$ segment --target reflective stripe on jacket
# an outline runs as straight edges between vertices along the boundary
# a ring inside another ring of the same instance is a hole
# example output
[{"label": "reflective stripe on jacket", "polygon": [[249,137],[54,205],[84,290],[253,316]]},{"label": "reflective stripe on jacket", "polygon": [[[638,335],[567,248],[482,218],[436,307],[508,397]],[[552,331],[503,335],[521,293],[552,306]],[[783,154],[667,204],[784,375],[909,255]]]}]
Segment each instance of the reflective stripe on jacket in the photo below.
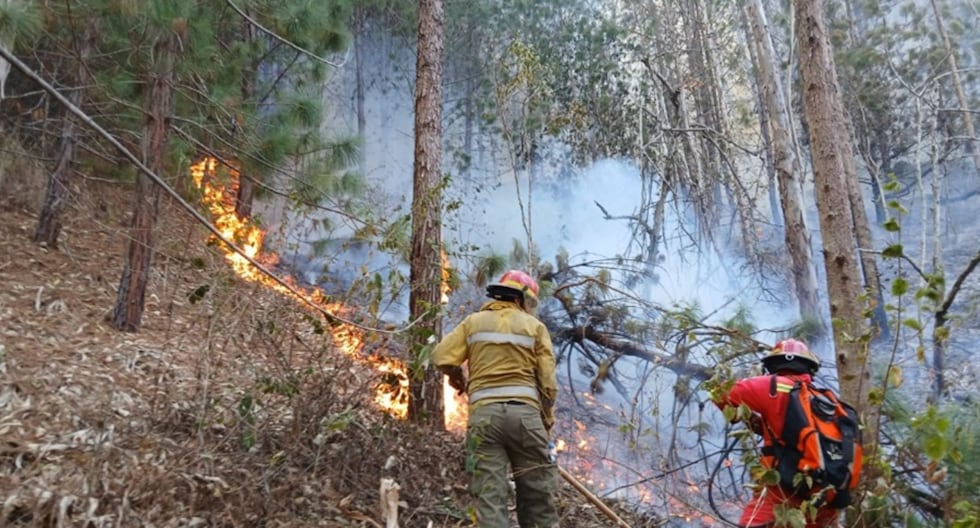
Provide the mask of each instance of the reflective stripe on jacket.
[{"label": "reflective stripe on jacket", "polygon": [[[807,374],[784,373],[777,376],[775,386],[775,395],[772,390],[773,386],[771,375],[757,376],[737,381],[723,401],[719,403],[720,407],[745,405],[754,413],[760,417],[763,425],[762,429],[763,443],[764,448],[772,446],[774,442],[773,436],[781,435],[785,420],[785,415],[789,400],[789,394],[797,381],[806,382],[812,382],[812,377]],[[773,456],[763,456],[761,462],[768,467],[773,467],[774,461]]]},{"label": "reflective stripe on jacket", "polygon": [[[480,310],[468,316],[438,343],[432,353],[432,362],[439,367],[459,366],[467,361],[469,378],[468,389],[472,407],[502,401],[519,400],[539,408],[546,419],[553,418],[553,405],[558,391],[551,338],[544,324],[512,302],[493,300],[484,304]],[[527,388],[535,389],[539,397],[533,397]]]}]

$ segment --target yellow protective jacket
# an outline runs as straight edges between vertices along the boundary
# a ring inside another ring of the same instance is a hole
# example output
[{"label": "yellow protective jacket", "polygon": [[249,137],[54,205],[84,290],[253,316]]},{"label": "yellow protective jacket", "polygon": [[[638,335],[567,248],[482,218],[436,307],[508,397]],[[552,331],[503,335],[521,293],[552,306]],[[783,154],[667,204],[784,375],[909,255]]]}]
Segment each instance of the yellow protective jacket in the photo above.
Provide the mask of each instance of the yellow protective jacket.
[{"label": "yellow protective jacket", "polygon": [[433,363],[446,372],[467,362],[469,377],[467,388],[471,408],[494,402],[517,400],[533,405],[541,411],[546,427],[550,428],[554,423],[554,404],[557,393],[555,362],[550,334],[544,324],[512,302],[493,300],[484,304],[480,310],[469,315],[437,344],[431,355]]}]

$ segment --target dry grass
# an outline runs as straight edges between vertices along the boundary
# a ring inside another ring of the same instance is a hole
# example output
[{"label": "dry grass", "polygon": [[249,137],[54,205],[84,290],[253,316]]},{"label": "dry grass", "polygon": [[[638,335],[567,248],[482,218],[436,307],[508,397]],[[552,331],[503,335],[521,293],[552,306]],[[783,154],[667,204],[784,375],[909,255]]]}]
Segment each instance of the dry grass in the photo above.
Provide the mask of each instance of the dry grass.
[{"label": "dry grass", "polygon": [[[141,332],[117,333],[104,320],[114,301],[125,245],[128,190],[121,186],[89,182],[69,210],[60,251],[50,251],[29,242],[37,219],[20,201],[0,200],[0,285],[0,524],[6,526],[380,526],[378,483],[386,475],[401,484],[401,525],[407,527],[467,526],[463,441],[452,434],[421,429],[392,418],[376,409],[370,398],[381,378],[373,369],[338,352],[331,338],[301,306],[283,296],[233,277],[219,251],[205,244],[206,232],[172,207],[165,207]],[[564,527],[608,526],[610,522],[566,485],[559,494]],[[396,348],[397,342],[368,341],[366,353]],[[632,517],[633,526],[653,526],[655,521]]]}]

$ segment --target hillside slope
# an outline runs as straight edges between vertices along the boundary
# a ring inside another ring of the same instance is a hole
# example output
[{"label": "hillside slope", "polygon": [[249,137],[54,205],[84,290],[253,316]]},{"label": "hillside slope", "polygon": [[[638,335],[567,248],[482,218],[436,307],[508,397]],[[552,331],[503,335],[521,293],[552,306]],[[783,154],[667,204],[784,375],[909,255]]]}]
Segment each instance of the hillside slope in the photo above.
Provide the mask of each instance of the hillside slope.
[{"label": "hillside slope", "polygon": [[[397,344],[366,335],[359,355],[347,356],[317,315],[272,289],[235,278],[218,247],[207,243],[209,233],[172,204],[164,204],[143,327],[139,333],[120,333],[108,327],[104,318],[113,305],[125,250],[130,191],[115,184],[88,182],[70,207],[59,251],[42,248],[30,242],[37,216],[8,198],[0,199],[0,342],[0,526],[382,526],[378,489],[381,477],[392,477],[401,487],[400,525],[404,527],[468,526],[463,440],[454,434],[422,430],[379,411],[371,396],[384,377],[361,358]],[[563,481],[559,497],[563,527],[611,526],[611,522]],[[659,524],[613,505],[635,527]]]}]

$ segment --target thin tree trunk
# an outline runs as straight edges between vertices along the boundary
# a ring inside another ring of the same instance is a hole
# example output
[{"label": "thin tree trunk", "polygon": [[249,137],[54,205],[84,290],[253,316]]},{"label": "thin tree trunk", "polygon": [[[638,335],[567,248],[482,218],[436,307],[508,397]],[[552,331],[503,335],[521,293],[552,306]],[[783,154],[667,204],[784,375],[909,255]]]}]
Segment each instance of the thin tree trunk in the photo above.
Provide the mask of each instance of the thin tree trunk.
[{"label": "thin tree trunk", "polygon": [[[943,262],[943,247],[941,219],[942,215],[941,184],[943,177],[937,170],[931,178],[931,217],[927,223],[923,221],[923,227],[930,225],[932,232],[932,274],[946,278],[946,272]],[[945,371],[946,337],[948,333],[944,327],[947,321],[948,304],[944,304],[935,312],[933,331],[933,363],[934,379],[933,402],[938,403],[946,391],[945,382]],[[947,299],[945,280],[934,287],[939,289],[940,298]],[[935,145],[933,149],[933,167],[939,167]]]},{"label": "thin tree trunk", "polygon": [[[160,188],[148,177],[142,173],[137,177],[136,184],[134,209],[130,227],[130,240],[125,264],[118,290],[117,300],[110,316],[111,325],[116,329],[132,332],[138,331],[141,326],[145,297],[154,247],[154,232],[159,212]],[[168,128],[173,109],[173,75],[177,41],[177,35],[169,35],[160,39],[155,46],[154,54],[156,62],[147,76],[147,89],[145,98],[143,139],[141,146],[143,162],[155,173],[159,174],[163,171],[169,133]]]},{"label": "thin tree trunk", "polygon": [[973,117],[967,97],[960,78],[955,49],[952,45],[945,27],[943,14],[937,3],[937,0],[930,0],[936,19],[937,29],[942,39],[950,68],[952,80],[959,104],[967,139],[966,144],[967,150],[972,156],[974,164],[976,170],[980,171],[980,147],[976,144],[980,138],[977,137],[973,121]]},{"label": "thin tree trunk", "polygon": [[362,146],[359,150],[359,166],[364,170],[366,161],[365,156],[366,131],[365,81],[364,77],[365,57],[365,34],[365,22],[367,16],[363,8],[355,8],[352,31],[353,35],[355,78],[355,105],[357,128],[357,136],[360,140]]},{"label": "thin tree trunk", "polygon": [[803,193],[799,177],[802,173],[802,169],[791,143],[789,109],[782,97],[783,91],[774,67],[774,53],[766,15],[760,0],[751,0],[747,6],[754,39],[758,46],[759,85],[765,105],[770,113],[769,120],[773,133],[772,147],[774,167],[777,177],[783,217],[785,221],[784,234],[786,244],[792,263],[792,271],[796,296],[798,301],[801,317],[819,324],[819,334],[811,337],[811,341],[819,342],[825,338],[827,331],[819,296],[811,240],[803,206]]},{"label": "thin tree trunk", "polygon": [[[50,176],[37,227],[33,238],[34,242],[53,249],[57,248],[58,240],[62,227],[62,214],[68,195],[77,141],[76,132],[76,118],[70,113],[66,113],[63,120],[59,149],[54,169]],[[99,27],[97,18],[92,18],[81,41],[76,44],[77,56],[75,76],[76,88],[67,95],[70,102],[80,109],[84,105],[86,85],[90,82],[87,61],[95,48]]]},{"label": "thin tree trunk", "polygon": [[[767,148],[773,144],[771,131],[772,127],[769,116],[772,112],[761,90],[756,90],[757,115],[759,122],[759,131],[762,144],[767,147],[763,149],[763,161],[768,183],[767,192],[770,216],[774,225],[780,226],[784,225],[778,190],[778,185],[772,148]],[[740,13],[745,32],[749,63],[747,70],[754,71],[759,75],[760,66],[761,44],[755,36],[752,25],[746,7],[742,6]]]},{"label": "thin tree trunk", "polygon": [[[255,182],[246,163],[243,159],[239,169],[240,175],[237,179],[237,189],[235,199],[235,211],[238,218],[243,220],[250,217],[253,206],[255,190]],[[255,106],[255,85],[259,66],[257,58],[250,58],[247,67],[242,70],[241,77],[242,113]],[[242,17],[242,35],[245,45],[250,51],[256,39],[256,30],[248,18],[254,19],[255,17],[254,9],[247,7],[247,18]],[[243,127],[245,121],[244,116],[239,116]],[[241,130],[237,133],[246,133]]]},{"label": "thin tree trunk", "polygon": [[[859,259],[867,295],[873,301],[872,312],[872,319],[874,327],[874,339],[889,339],[890,334],[879,272],[878,271],[872,236],[856,170],[854,156],[843,156],[845,180],[854,227],[854,232],[859,250]],[[850,128],[845,119],[844,125],[849,132]],[[852,137],[848,131],[847,137]]]},{"label": "thin tree trunk", "polygon": [[863,437],[867,454],[872,455],[877,438],[878,409],[869,399],[872,382],[870,374],[868,349],[870,330],[861,299],[864,293],[862,276],[857,257],[858,242],[854,234],[854,219],[846,180],[856,178],[852,163],[845,162],[844,158],[853,158],[851,140],[844,116],[833,54],[825,21],[823,0],[795,0],[795,20],[806,116],[810,132],[816,194],[820,220],[833,329],[840,389],[843,399],[854,404],[861,414],[866,428]]},{"label": "thin tree trunk", "polygon": [[[410,310],[412,321],[419,320],[416,331],[412,333],[410,348],[416,356],[421,353],[429,336],[437,337],[440,332],[438,313],[441,299],[442,263],[441,218],[441,147],[443,30],[444,16],[442,0],[420,0],[415,105],[415,156],[413,176],[412,232]],[[435,369],[425,365],[419,374],[411,379],[408,416],[411,421],[427,423],[433,427],[443,427],[442,375]]]}]

